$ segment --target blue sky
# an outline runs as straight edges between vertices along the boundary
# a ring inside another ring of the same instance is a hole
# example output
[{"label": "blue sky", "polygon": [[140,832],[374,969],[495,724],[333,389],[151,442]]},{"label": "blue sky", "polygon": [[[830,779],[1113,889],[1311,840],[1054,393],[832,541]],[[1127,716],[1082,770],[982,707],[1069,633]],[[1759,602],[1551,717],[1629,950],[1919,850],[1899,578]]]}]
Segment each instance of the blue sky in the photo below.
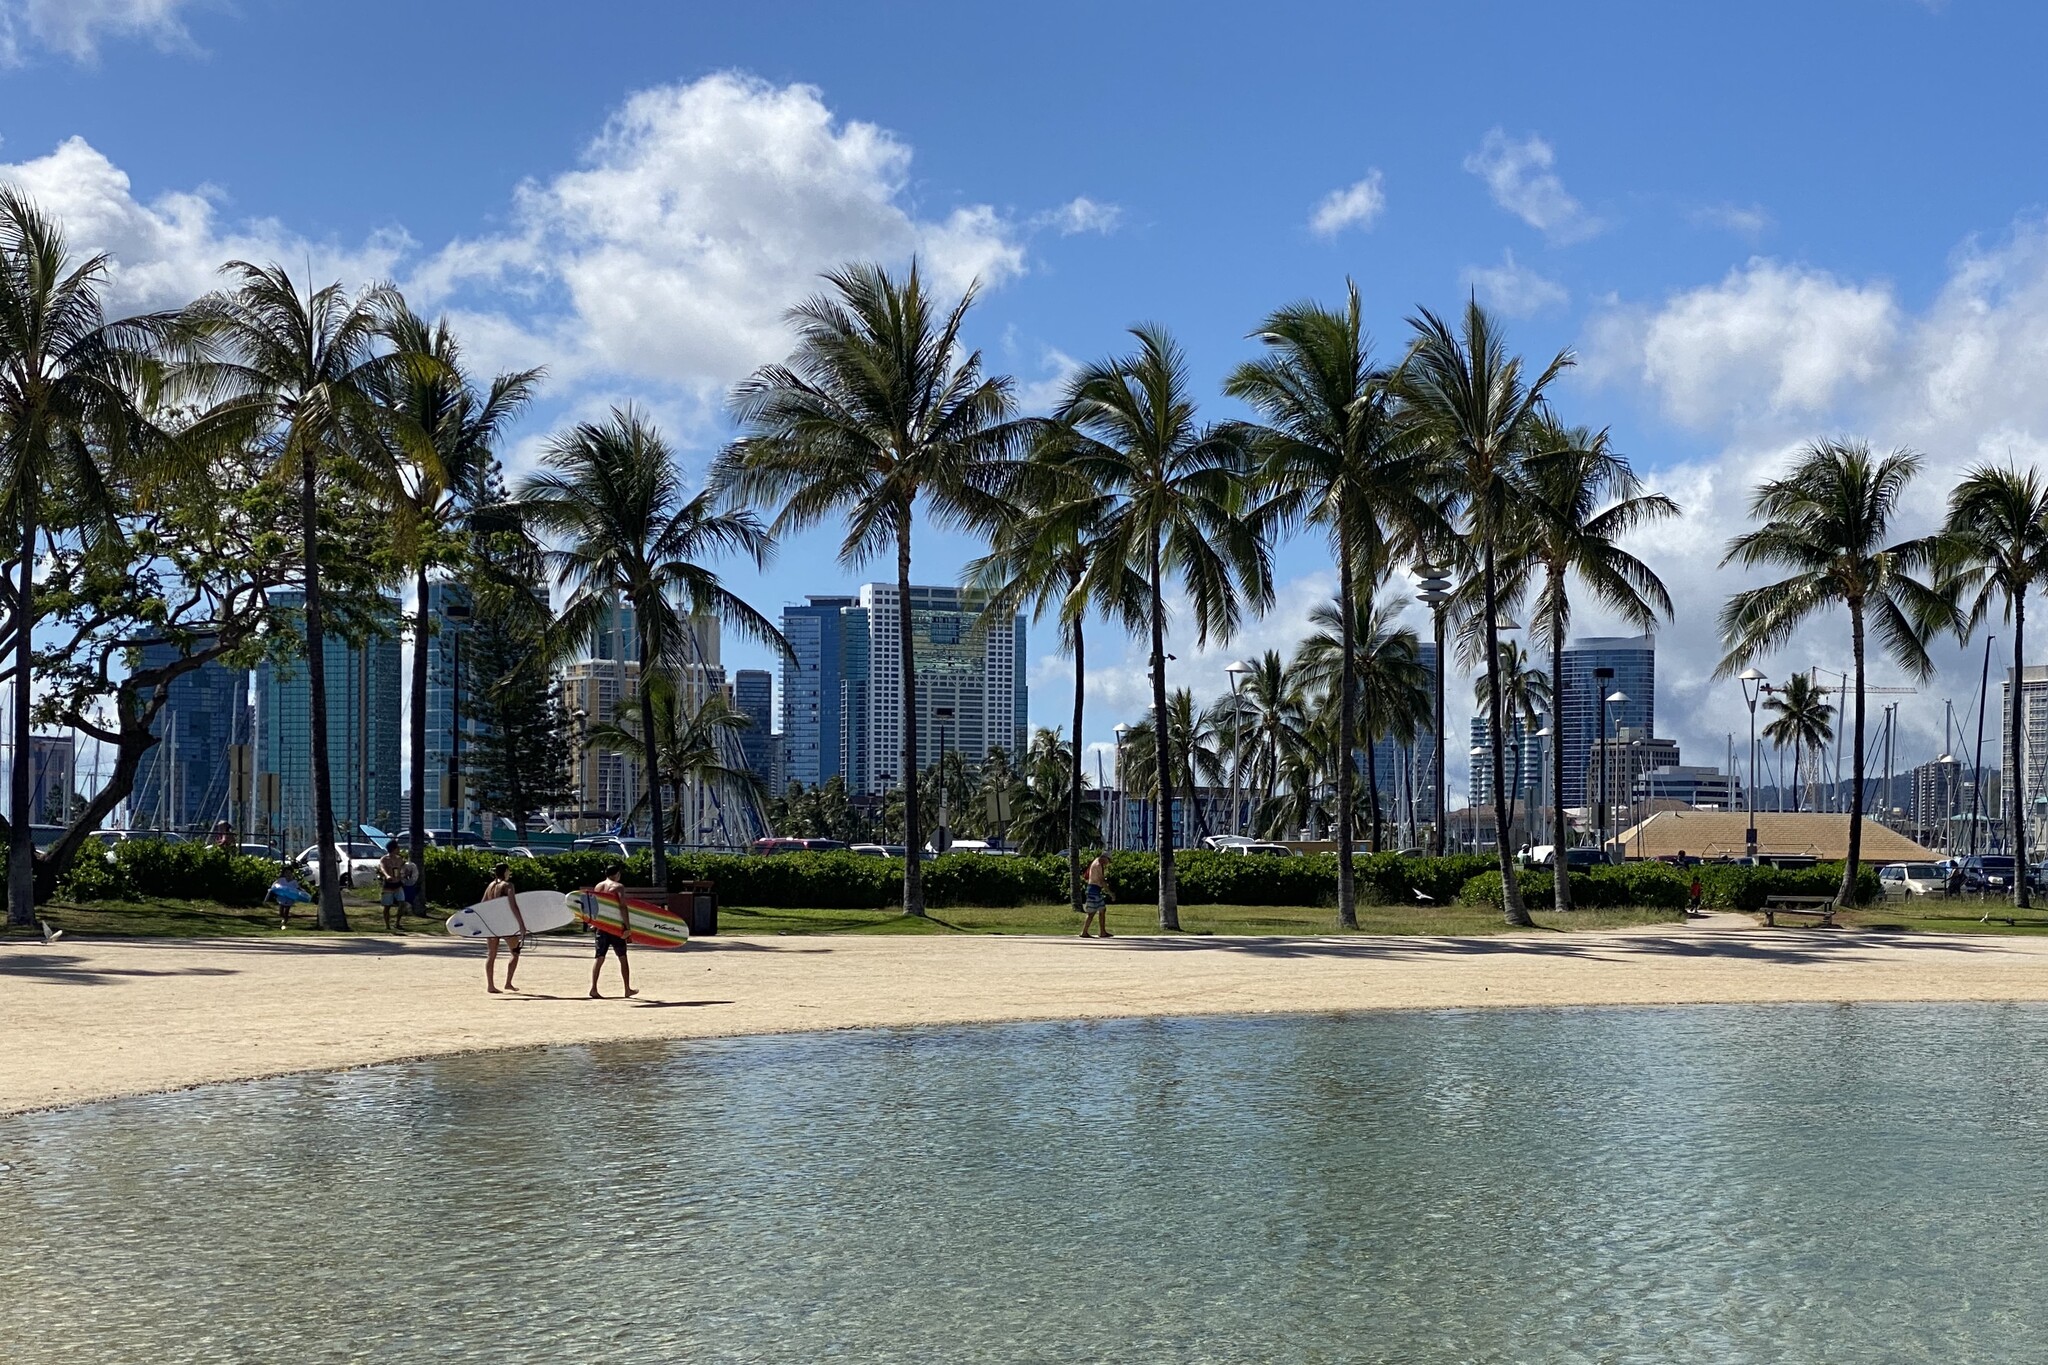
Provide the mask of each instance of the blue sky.
[{"label": "blue sky", "polygon": [[[1110,353],[1135,320],[1163,321],[1185,342],[1205,393],[1248,351],[1242,335],[1272,306],[1357,280],[1389,360],[1415,305],[1452,308],[1470,288],[1511,316],[1518,346],[1582,357],[1557,399],[1569,419],[1602,426],[1689,514],[1640,548],[1673,584],[1681,619],[1662,632],[1659,728],[1711,763],[1744,719],[1732,684],[1712,683],[1712,613],[1739,579],[1712,570],[1750,484],[1808,436],[1843,432],[1925,451],[1931,475],[1913,517],[1933,516],[1946,478],[1975,459],[2038,456],[2048,421],[2048,247],[2037,70],[2048,12],[2021,4],[1853,0],[1835,4],[1047,5],[735,6],[0,0],[0,168],[66,215],[78,245],[115,251],[123,301],[159,305],[198,292],[227,255],[272,256],[330,278],[395,277],[422,305],[457,315],[480,365],[548,364],[556,377],[511,452],[516,464],[555,423],[630,397],[657,413],[695,471],[721,438],[723,386],[782,349],[778,315],[822,269],[853,255],[922,256],[943,279],[984,278],[974,339],[1040,400],[1071,362]],[[1291,643],[1330,576],[1327,552],[1306,541],[1283,550],[1279,607],[1234,646],[1179,644],[1179,681],[1214,692],[1229,657]],[[735,569],[732,581],[763,608],[853,582],[823,537],[790,543],[766,575]],[[1092,741],[1142,706],[1143,665],[1117,641],[1091,652]],[[1970,698],[1977,672],[1948,647],[1945,674],[1905,708],[1910,756],[1937,751],[1943,697]],[[1059,723],[1069,676],[1038,635],[1034,720]],[[1847,629],[1830,624],[1765,667],[1842,666]],[[933,536],[917,556],[920,579],[948,581],[971,548]]]}]

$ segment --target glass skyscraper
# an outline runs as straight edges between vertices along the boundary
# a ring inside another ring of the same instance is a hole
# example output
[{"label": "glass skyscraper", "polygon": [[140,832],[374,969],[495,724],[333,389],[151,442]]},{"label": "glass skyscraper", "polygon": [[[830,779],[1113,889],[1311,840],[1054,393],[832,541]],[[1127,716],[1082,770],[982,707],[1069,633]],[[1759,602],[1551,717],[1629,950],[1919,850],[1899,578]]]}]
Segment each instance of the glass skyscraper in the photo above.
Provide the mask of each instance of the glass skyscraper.
[{"label": "glass skyscraper", "polygon": [[458,823],[442,796],[456,729],[460,729],[460,753],[470,756],[481,728],[476,720],[461,713],[470,698],[473,680],[464,658],[472,627],[470,594],[466,586],[455,582],[429,582],[427,592],[432,631],[427,642],[427,689],[425,713],[425,817],[428,830],[466,828],[469,822]]},{"label": "glass skyscraper", "polygon": [[[358,648],[330,632],[324,642],[330,781],[338,837],[349,837],[365,822],[393,832],[404,822],[401,801],[401,702],[404,686],[399,639],[394,632],[374,637]],[[265,664],[255,674],[256,774],[278,774],[279,806],[267,823],[267,829],[285,839],[287,850],[294,853],[313,841],[315,821],[312,781],[310,684],[304,659],[280,668]],[[303,606],[303,595],[295,590],[272,593],[272,601],[289,609]],[[388,609],[395,622],[400,603],[390,599]]]},{"label": "glass skyscraper", "polygon": [[[248,741],[249,674],[212,661],[179,676],[169,684],[168,697],[151,728],[158,742],[142,756],[128,802],[130,827],[140,829],[206,829],[217,819],[236,819],[240,813],[231,809],[229,785],[229,745]],[[140,662],[143,668],[159,668],[177,661],[182,653],[175,644],[159,643],[143,647]]]},{"label": "glass skyscraper", "polygon": [[844,627],[845,610],[856,605],[852,596],[813,596],[804,604],[784,607],[781,628],[794,656],[783,661],[782,726],[786,747],[784,780],[812,788],[845,771],[845,754],[842,746]]},{"label": "glass skyscraper", "polygon": [[[1584,782],[1592,747],[1602,734],[1630,728],[1645,736],[1655,736],[1655,636],[1646,635],[1631,637],[1588,637],[1570,642],[1563,655],[1563,676],[1558,707],[1561,714],[1565,757],[1565,803],[1576,808],[1589,804]],[[1627,702],[1603,709],[1603,698],[1618,690],[1628,698]],[[1613,669],[1610,678],[1596,677],[1596,669]]]}]

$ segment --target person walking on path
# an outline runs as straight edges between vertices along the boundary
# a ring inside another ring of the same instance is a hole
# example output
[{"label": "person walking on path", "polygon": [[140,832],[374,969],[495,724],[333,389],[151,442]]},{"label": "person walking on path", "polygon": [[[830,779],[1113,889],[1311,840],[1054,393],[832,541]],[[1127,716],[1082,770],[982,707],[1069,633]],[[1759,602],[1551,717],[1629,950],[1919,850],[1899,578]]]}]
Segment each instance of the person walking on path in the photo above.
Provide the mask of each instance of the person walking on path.
[{"label": "person walking on path", "polygon": [[407,860],[397,841],[392,839],[379,862],[380,902],[386,932],[402,931],[402,921],[405,905],[405,872]]},{"label": "person walking on path", "polygon": [[1099,937],[1106,938],[1113,936],[1107,926],[1107,863],[1106,854],[1098,852],[1083,874],[1085,911],[1080,937],[1090,937],[1089,927],[1091,922],[1099,923]]},{"label": "person walking on path", "polygon": [[[487,901],[502,898],[508,900],[521,933],[503,938],[511,947],[505,982],[506,991],[516,991],[514,980],[519,963],[525,924],[518,905],[516,889],[509,879],[509,864],[502,862],[493,867],[493,879],[486,888],[482,900]],[[486,977],[488,993],[501,993],[495,981],[495,966],[502,938],[494,936],[487,939]]]},{"label": "person walking on path", "polygon": [[[637,991],[631,986],[627,939],[606,929],[603,925],[593,922],[596,944],[590,992],[590,998],[603,998],[599,989],[599,978],[607,953],[616,954],[626,998],[637,995]],[[614,863],[607,868],[604,878],[594,888],[596,894],[602,896],[623,897],[623,864]]]}]

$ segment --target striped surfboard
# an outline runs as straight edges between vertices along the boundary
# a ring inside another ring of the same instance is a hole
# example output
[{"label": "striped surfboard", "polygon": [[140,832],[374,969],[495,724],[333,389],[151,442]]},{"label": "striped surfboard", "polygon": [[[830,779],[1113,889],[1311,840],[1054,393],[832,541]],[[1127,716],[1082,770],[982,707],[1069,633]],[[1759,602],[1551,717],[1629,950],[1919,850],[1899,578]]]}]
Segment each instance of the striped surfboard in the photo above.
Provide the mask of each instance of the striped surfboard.
[{"label": "striped surfboard", "polygon": [[624,938],[631,944],[655,948],[677,948],[689,941],[688,921],[661,904],[617,893],[601,893],[584,888],[576,897],[578,918],[591,925]]}]

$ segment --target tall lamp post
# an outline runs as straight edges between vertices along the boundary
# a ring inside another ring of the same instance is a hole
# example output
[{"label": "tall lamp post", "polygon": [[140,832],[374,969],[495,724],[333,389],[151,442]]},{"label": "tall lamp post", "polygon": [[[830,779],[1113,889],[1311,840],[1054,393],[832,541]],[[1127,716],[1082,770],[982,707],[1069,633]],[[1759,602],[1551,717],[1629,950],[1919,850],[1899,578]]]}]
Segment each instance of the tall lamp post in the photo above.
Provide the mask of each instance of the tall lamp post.
[{"label": "tall lamp post", "polygon": [[1489,754],[1490,750],[1484,745],[1474,745],[1468,751],[1468,815],[1467,826],[1470,839],[1468,851],[1477,852],[1476,790],[1481,758]]},{"label": "tall lamp post", "polygon": [[1433,853],[1442,857],[1445,851],[1447,804],[1444,757],[1446,741],[1445,728],[1445,609],[1453,591],[1447,569],[1417,564],[1414,569],[1417,579],[1417,597],[1433,612],[1435,663],[1433,670],[1433,730],[1431,766],[1434,822]]},{"label": "tall lamp post", "polygon": [[1748,782],[1745,797],[1746,823],[1745,846],[1747,856],[1753,865],[1758,853],[1758,839],[1754,816],[1754,808],[1757,767],[1756,711],[1759,698],[1768,687],[1765,675],[1753,666],[1738,676],[1743,686],[1750,724]]},{"label": "tall lamp post", "polygon": [[460,765],[460,711],[462,696],[461,661],[461,640],[463,632],[472,615],[467,603],[454,600],[451,593],[442,610],[442,616],[450,625],[451,672],[449,709],[450,713],[450,745],[447,771],[451,842],[453,834],[459,829],[462,809],[466,804],[461,790]]},{"label": "tall lamp post", "polygon": [[1603,699],[1601,719],[1601,740],[1600,791],[1602,806],[1600,826],[1600,847],[1603,860],[1607,857],[1606,844],[1607,823],[1612,813],[1612,776],[1615,742],[1618,732],[1618,721],[1614,709],[1630,699],[1618,689]]},{"label": "tall lamp post", "polygon": [[1116,750],[1116,763],[1118,780],[1115,792],[1114,811],[1116,823],[1113,846],[1120,851],[1126,847],[1127,832],[1127,785],[1122,756],[1125,739],[1131,727],[1127,723],[1120,722],[1113,727]]},{"label": "tall lamp post", "polygon": [[938,824],[931,844],[935,853],[944,853],[950,848],[952,840],[950,831],[948,797],[945,763],[947,750],[946,727],[955,714],[953,706],[934,707],[933,713],[938,732],[937,772],[938,786]]},{"label": "tall lamp post", "polygon": [[1241,770],[1243,753],[1241,740],[1242,718],[1240,709],[1240,688],[1243,677],[1255,671],[1253,664],[1240,660],[1227,664],[1226,671],[1230,680],[1230,692],[1232,703],[1232,768],[1230,829],[1233,834],[1242,835],[1244,831],[1241,810]]},{"label": "tall lamp post", "polygon": [[585,777],[585,734],[588,718],[588,710],[578,706],[571,714],[574,737],[574,760],[576,807],[572,828],[573,833],[581,833],[587,805]]},{"label": "tall lamp post", "polygon": [[[1541,770],[1529,787],[1533,799],[1541,798],[1546,777],[1555,771],[1555,756],[1552,746],[1559,742],[1557,727],[1553,724],[1545,724],[1534,733],[1534,738],[1550,742],[1539,746]],[[1561,826],[1553,829],[1553,843],[1552,847],[1553,867],[1558,866],[1565,844],[1565,832]],[[1529,818],[1530,843],[1533,847],[1536,822],[1532,809]],[[1552,810],[1545,813],[1554,815],[1556,803],[1554,792],[1550,803]]]}]

